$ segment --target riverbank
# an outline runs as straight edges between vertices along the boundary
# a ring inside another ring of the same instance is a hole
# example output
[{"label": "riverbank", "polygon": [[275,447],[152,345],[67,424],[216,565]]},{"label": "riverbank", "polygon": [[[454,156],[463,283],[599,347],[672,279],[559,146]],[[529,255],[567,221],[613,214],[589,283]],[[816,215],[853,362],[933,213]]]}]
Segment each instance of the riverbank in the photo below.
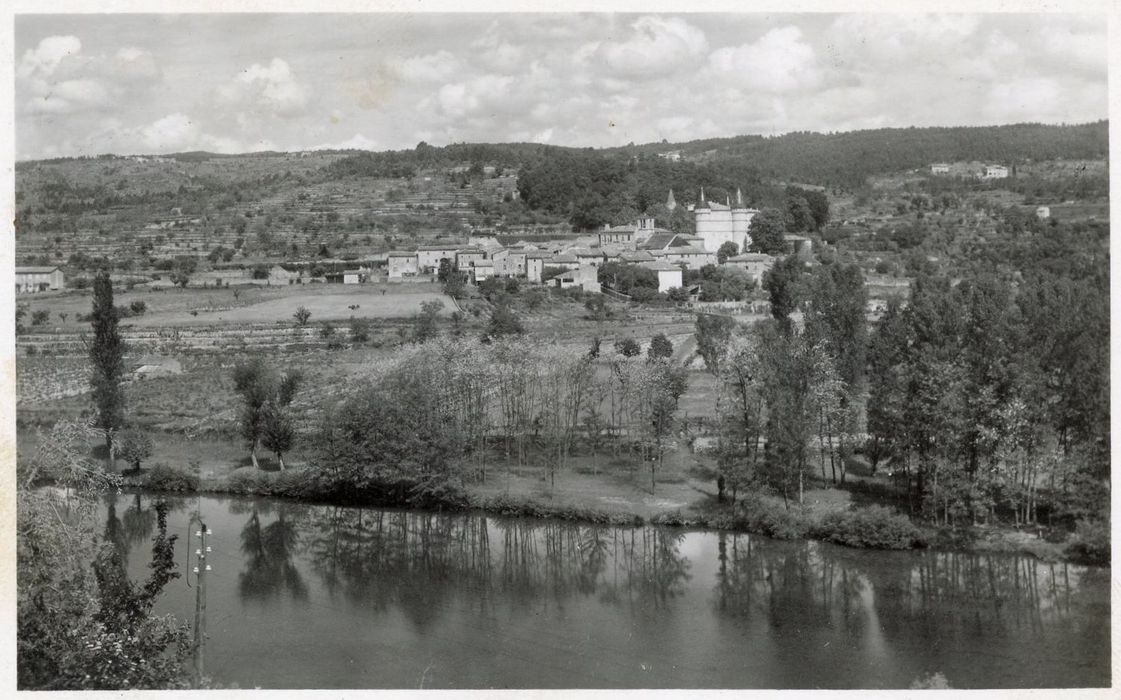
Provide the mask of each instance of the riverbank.
[{"label": "riverbank", "polygon": [[905,549],[925,547],[940,550],[1029,555],[1045,562],[1067,561],[1109,566],[1108,551],[1085,546],[1075,534],[1045,536],[1043,529],[1028,531],[992,526],[938,528],[913,523],[908,517],[878,505],[854,506],[845,490],[825,489],[807,491],[803,505],[784,505],[781,498],[756,493],[741,497],[735,505],[719,503],[710,484],[692,477],[656,487],[652,494],[598,475],[565,475],[564,488],[550,488],[543,479],[525,474],[495,474],[488,483],[420,489],[414,484],[380,484],[361,489],[331,487],[306,470],[266,471],[244,467],[224,475],[200,477],[160,465],[152,470],[124,476],[123,486],[157,492],[250,495],[343,505],[393,507],[484,512],[495,515],[626,526],[652,525],[757,534],[777,539],[815,539],[865,549]]}]

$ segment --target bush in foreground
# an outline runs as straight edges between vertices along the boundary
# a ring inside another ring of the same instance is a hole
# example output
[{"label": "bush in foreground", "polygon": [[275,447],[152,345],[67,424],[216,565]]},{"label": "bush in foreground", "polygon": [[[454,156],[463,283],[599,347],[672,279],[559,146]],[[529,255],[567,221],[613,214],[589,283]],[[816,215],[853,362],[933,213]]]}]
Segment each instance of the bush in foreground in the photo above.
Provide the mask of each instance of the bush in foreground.
[{"label": "bush in foreground", "polygon": [[164,463],[157,463],[147,475],[144,483],[145,487],[153,490],[165,492],[194,492],[199,490],[199,479],[197,475],[187,471],[173,467]]},{"label": "bush in foreground", "polygon": [[1075,530],[1066,549],[1067,555],[1078,562],[1102,565],[1110,565],[1110,526],[1107,520],[1101,519],[1084,520],[1077,521]]},{"label": "bush in foreground", "polygon": [[852,547],[879,549],[910,549],[922,543],[921,531],[906,516],[895,512],[889,508],[876,505],[852,510],[828,513],[814,529],[813,534],[821,539]]}]

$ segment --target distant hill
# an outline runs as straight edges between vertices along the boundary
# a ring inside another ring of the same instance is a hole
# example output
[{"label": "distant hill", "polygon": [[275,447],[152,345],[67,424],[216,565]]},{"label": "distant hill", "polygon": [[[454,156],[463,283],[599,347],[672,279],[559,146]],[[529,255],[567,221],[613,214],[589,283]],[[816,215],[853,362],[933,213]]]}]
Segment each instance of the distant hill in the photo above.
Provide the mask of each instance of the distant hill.
[{"label": "distant hill", "polygon": [[[788,184],[824,187],[828,196],[867,190],[869,178],[923,168],[933,162],[975,161],[1001,163],[1030,171],[1029,162],[1056,160],[1108,161],[1108,121],[1077,125],[1016,124],[1003,126],[882,129],[826,134],[801,132],[772,137],[753,135],[594,149],[523,143],[462,143],[379,152],[327,151],[225,155],[193,151],[161,156],[105,156],[18,162],[16,166],[17,234],[25,255],[68,255],[76,236],[87,238],[90,251],[123,250],[136,241],[153,239],[152,245],[196,251],[260,240],[260,247],[316,248],[319,235],[331,236],[332,246],[353,245],[336,239],[348,233],[377,241],[396,235],[459,235],[472,228],[517,228],[562,222],[584,231],[650,214],[664,227],[687,232],[693,223],[685,208],[704,192],[708,200],[724,202],[741,190],[748,206],[783,206]],[[1019,177],[1020,190],[1043,200],[1058,189]],[[1082,189],[1105,190],[1108,174],[1087,179]],[[678,206],[672,211],[664,205],[671,188]],[[174,234],[161,232],[175,211]]]},{"label": "distant hill", "polygon": [[1078,125],[1049,125],[1033,123],[980,127],[891,128],[837,133],[796,132],[775,137],[745,136],[701,140],[672,144],[665,143],[608,149],[617,152],[654,154],[677,150],[684,159],[716,164],[731,160],[755,169],[761,177],[785,180],[797,180],[819,185],[850,188],[859,187],[869,176],[923,167],[933,162],[977,160],[1008,164],[1030,160],[1075,159],[1108,159],[1108,120]]}]

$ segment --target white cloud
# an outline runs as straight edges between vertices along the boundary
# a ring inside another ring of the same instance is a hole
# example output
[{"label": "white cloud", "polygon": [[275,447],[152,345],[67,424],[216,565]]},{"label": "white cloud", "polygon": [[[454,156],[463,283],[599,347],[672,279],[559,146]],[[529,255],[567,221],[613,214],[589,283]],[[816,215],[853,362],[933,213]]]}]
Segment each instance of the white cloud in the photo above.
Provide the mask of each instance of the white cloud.
[{"label": "white cloud", "polygon": [[145,127],[140,131],[146,148],[156,151],[170,151],[193,148],[197,142],[199,133],[198,125],[185,115],[181,113],[176,113],[166,116]]},{"label": "white cloud", "polygon": [[26,112],[33,114],[47,113],[61,115],[106,110],[149,87],[160,75],[159,67],[153,55],[141,49],[130,47],[120,49],[114,57],[83,54],[81,41],[77,36],[45,36],[34,49],[26,50],[17,70],[17,99]]},{"label": "white cloud", "polygon": [[749,87],[770,92],[788,92],[815,86],[821,81],[822,76],[813,47],[805,41],[801,30],[793,25],[770,30],[756,42],[733,48],[724,48],[714,51],[710,57],[710,65],[717,74]]},{"label": "white cloud", "polygon": [[244,109],[252,110],[283,117],[294,117],[304,112],[308,104],[309,97],[307,88],[295,78],[287,62],[279,58],[273,58],[268,65],[254,64],[239,73],[233,80],[219,88],[218,93],[220,99],[230,105]]},{"label": "white cloud", "polygon": [[[632,36],[623,42],[603,42],[595,49],[608,68],[621,76],[638,79],[668,76],[693,65],[707,52],[708,44],[704,32],[682,19],[645,16],[637,19],[631,24]],[[585,48],[581,53],[586,56],[589,50]]]},{"label": "white cloud", "polygon": [[117,51],[112,64],[112,72],[119,77],[134,80],[147,80],[159,77],[161,73],[160,68],[153,54],[148,51],[134,47],[123,47]]},{"label": "white cloud", "polygon": [[1075,64],[1081,68],[1105,76],[1107,61],[1107,47],[1105,32],[1078,32],[1058,30],[1044,34],[1044,47],[1050,54],[1063,61]]},{"label": "white cloud", "polygon": [[418,110],[423,111],[436,107],[446,117],[461,118],[475,113],[492,111],[502,106],[509,96],[509,90],[514,82],[514,77],[486,74],[468,81],[446,84],[437,91],[434,98],[426,97],[418,105]]},{"label": "white cloud", "polygon": [[50,36],[42,39],[35,49],[30,49],[25,52],[17,72],[18,76],[26,78],[34,75],[49,76],[54,73],[64,59],[80,52],[82,44],[77,36],[69,35],[65,36]]},{"label": "white cloud", "polygon": [[445,50],[441,50],[435,53],[407,58],[395,64],[395,68],[402,79],[410,81],[431,82],[443,82],[456,75],[463,68],[454,54]]}]

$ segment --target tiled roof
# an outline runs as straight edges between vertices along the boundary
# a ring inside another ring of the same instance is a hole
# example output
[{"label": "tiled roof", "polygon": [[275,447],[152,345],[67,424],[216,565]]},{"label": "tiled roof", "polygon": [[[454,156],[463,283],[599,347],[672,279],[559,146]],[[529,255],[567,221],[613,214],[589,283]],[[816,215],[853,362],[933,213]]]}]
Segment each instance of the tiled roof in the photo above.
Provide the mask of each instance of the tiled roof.
[{"label": "tiled roof", "polygon": [[652,262],[648,262],[640,263],[641,266],[654,271],[676,271],[680,272],[682,268],[664,261],[654,261]]},{"label": "tiled roof", "polygon": [[60,268],[57,266],[22,266],[20,267],[16,267],[16,274],[48,274]]}]

